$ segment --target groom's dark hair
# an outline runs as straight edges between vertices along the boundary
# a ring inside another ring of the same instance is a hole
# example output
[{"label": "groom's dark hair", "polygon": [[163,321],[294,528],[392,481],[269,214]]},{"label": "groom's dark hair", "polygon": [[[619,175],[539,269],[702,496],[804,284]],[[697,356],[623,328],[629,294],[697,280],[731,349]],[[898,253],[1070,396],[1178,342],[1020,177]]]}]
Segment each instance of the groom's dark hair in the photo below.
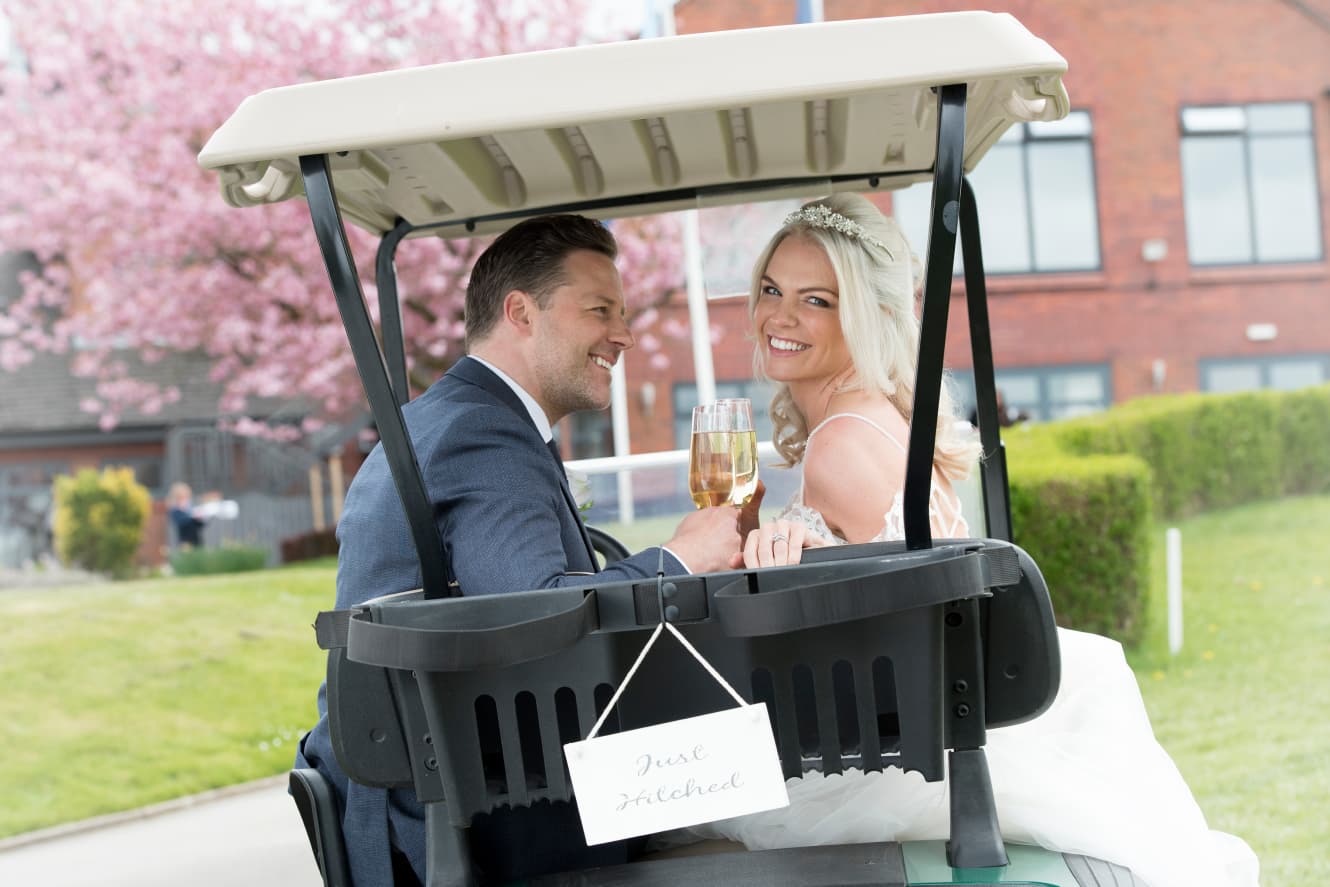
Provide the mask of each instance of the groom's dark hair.
[{"label": "groom's dark hair", "polygon": [[617,245],[611,232],[599,222],[579,215],[561,214],[542,216],[524,220],[499,236],[481,255],[473,268],[467,287],[464,318],[467,348],[486,337],[497,323],[505,296],[515,290],[529,293],[543,309],[550,294],[565,282],[564,261],[570,253],[580,250],[592,250],[612,260],[617,257]]}]

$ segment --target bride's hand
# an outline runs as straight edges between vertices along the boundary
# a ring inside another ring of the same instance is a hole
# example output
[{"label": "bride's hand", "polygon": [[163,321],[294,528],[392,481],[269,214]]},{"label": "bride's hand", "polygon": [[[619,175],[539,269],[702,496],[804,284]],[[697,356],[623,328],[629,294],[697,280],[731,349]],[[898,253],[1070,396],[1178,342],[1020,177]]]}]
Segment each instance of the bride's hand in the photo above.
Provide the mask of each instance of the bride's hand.
[{"label": "bride's hand", "polygon": [[785,520],[775,520],[752,531],[748,534],[743,553],[743,566],[749,568],[799,564],[804,546],[817,542],[809,539],[802,523]]}]

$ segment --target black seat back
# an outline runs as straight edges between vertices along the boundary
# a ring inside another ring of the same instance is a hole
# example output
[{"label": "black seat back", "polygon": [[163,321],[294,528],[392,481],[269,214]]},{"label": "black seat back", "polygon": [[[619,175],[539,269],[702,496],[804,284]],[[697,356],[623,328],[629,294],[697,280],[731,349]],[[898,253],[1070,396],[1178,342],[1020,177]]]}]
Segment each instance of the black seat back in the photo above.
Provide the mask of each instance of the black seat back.
[{"label": "black seat back", "polygon": [[[446,804],[448,822],[465,829],[473,815],[499,808],[571,797],[561,745],[585,736],[658,620],[662,601],[675,624],[745,698],[768,702],[785,775],[898,765],[940,780],[945,748],[982,748],[984,727],[1032,718],[1050,703],[1059,681],[1056,637],[1046,589],[1034,563],[1014,545],[990,540],[964,540],[916,553],[894,544],[827,549],[801,566],[684,577],[485,597],[430,600],[401,596],[369,603],[350,621],[348,659],[387,674],[408,764],[375,775],[396,785],[408,772],[422,802]],[[677,719],[733,704],[709,677],[674,645],[662,644],[646,662],[602,732]],[[364,772],[356,743],[343,740],[338,747],[353,778]],[[330,668],[330,707],[348,692]],[[333,730],[349,724],[345,700]]]}]

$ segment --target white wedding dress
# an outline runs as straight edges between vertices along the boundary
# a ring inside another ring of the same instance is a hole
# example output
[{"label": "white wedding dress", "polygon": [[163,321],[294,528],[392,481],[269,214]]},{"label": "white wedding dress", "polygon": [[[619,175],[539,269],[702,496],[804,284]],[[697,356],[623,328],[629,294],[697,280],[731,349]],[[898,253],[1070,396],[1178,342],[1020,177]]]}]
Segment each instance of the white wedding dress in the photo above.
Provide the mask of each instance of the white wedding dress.
[{"label": "white wedding dress", "polygon": [[[1151,887],[1257,887],[1259,866],[1255,854],[1241,838],[1211,830],[1172,759],[1156,741],[1134,676],[1117,642],[1097,635],[1059,628],[1062,671],[1059,693],[1046,713],[1023,724],[988,731],[986,750],[1001,831],[1006,840],[1101,858],[1127,867]],[[815,773],[788,781],[789,807],[690,828],[695,838],[736,840],[753,849],[845,843],[946,839],[950,829],[946,782],[926,783],[920,775],[891,768],[878,773],[853,770],[826,776]],[[937,538],[968,536],[958,498],[943,493],[935,481],[929,512]],[[820,513],[804,505],[800,489],[781,515],[839,544]],[[900,494],[896,495],[877,541],[903,538]],[[858,414],[843,414],[868,423],[903,450],[903,445],[879,425]],[[810,444],[824,422],[808,436]]]}]

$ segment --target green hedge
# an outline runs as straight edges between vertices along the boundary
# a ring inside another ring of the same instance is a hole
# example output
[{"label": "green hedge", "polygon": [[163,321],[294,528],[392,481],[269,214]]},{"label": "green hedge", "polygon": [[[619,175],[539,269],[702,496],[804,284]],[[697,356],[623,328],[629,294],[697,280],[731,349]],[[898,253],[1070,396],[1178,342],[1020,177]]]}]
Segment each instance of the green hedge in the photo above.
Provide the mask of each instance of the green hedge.
[{"label": "green hedge", "polygon": [[1186,395],[1143,398],[1089,417],[1009,429],[1004,434],[1008,453],[1014,539],[1033,556],[1044,572],[1060,624],[1107,634],[1129,644],[1140,640],[1147,590],[1151,518],[1170,519],[1265,498],[1330,491],[1330,385],[1291,392],[1255,392],[1226,395]]},{"label": "green hedge", "polygon": [[205,575],[259,570],[266,567],[270,551],[266,547],[233,543],[224,543],[217,547],[181,548],[170,557],[170,564],[174,574],[180,576]]},{"label": "green hedge", "polygon": [[1222,395],[1196,394],[1143,398],[1097,415],[1046,425],[1058,448],[1072,454],[1131,454],[1140,457],[1151,469],[1155,515],[1173,518],[1283,495],[1330,491],[1330,385],[1289,392],[1250,392]]},{"label": "green hedge", "polygon": [[1045,577],[1059,624],[1111,636],[1129,645],[1142,637],[1149,579],[1150,471],[1141,459],[1127,455],[1080,456],[1060,451],[1043,425],[1013,430],[1008,435],[1010,499],[1014,540],[1032,555]]},{"label": "green hedge", "polygon": [[1284,494],[1309,494],[1330,492],[1330,386],[1322,386],[1284,394],[1279,418],[1282,443],[1282,474]]}]

